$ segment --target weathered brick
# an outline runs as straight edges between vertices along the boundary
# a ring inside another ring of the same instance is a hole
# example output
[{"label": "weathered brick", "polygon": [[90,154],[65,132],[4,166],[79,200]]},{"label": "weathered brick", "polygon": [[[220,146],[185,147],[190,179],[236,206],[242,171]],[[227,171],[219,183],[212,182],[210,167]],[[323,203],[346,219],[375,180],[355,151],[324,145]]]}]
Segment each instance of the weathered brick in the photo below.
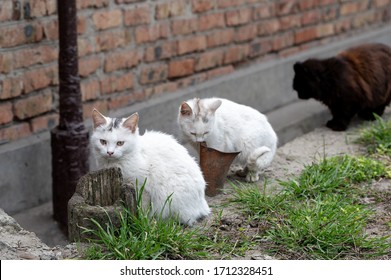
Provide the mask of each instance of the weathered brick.
[{"label": "weathered brick", "polygon": [[292,0],[281,0],[283,1],[278,1],[278,3],[276,3],[276,13],[278,16],[292,14],[296,13],[299,9],[299,7],[298,5],[300,1]]},{"label": "weathered brick", "polygon": [[93,8],[99,8],[103,7],[108,6],[108,5],[111,0],[85,0],[81,1],[76,1],[76,4],[78,9]]},{"label": "weathered brick", "polygon": [[13,77],[7,77],[3,80],[1,81],[0,79],[0,100],[8,99],[16,97],[22,94],[23,88],[23,78],[20,76],[17,76]]},{"label": "weathered brick", "polygon": [[13,119],[12,103],[10,102],[6,102],[4,103],[0,103],[0,125],[8,123],[12,121]]},{"label": "weathered brick", "polygon": [[149,24],[151,21],[152,13],[149,5],[147,6],[137,6],[130,9],[125,10],[124,13],[124,24],[127,26],[134,26],[142,24]]},{"label": "weathered brick", "polygon": [[284,31],[290,29],[296,28],[301,26],[302,15],[288,15],[290,16],[286,16],[280,17],[280,30]]},{"label": "weathered brick", "polygon": [[122,14],[121,10],[112,10],[108,11],[101,11],[95,12],[92,16],[93,23],[96,29],[99,30],[103,30],[111,28],[117,27],[121,24],[122,20]]},{"label": "weathered brick", "polygon": [[52,45],[36,45],[32,46],[27,46],[21,49],[13,51],[13,68],[16,69],[23,68],[38,64],[45,64],[51,62],[57,61],[58,57],[58,46]]},{"label": "weathered brick", "polygon": [[58,21],[57,19],[53,19],[53,20],[43,22],[42,25],[44,37],[49,40],[56,41],[54,40],[58,40],[59,36],[58,31]]},{"label": "weathered brick", "polygon": [[343,3],[340,7],[340,15],[343,16],[354,14],[359,10],[359,3],[355,2],[349,2],[347,3]]},{"label": "weathered brick", "polygon": [[204,50],[206,47],[206,37],[203,35],[197,35],[199,36],[194,36],[185,38],[178,41],[178,47],[177,51],[179,55],[180,55],[197,51]]},{"label": "weathered brick", "polygon": [[317,26],[317,37],[320,37],[318,38],[334,35],[335,32],[334,25],[333,23],[326,23]]},{"label": "weathered brick", "polygon": [[99,34],[95,37],[96,47],[96,51],[103,51],[110,50],[115,48],[122,47],[127,43],[127,33],[123,30],[109,30]]},{"label": "weathered brick", "polygon": [[294,42],[294,36],[293,31],[285,33],[276,35],[272,40],[272,50],[275,51],[279,51],[286,48],[293,46]]},{"label": "weathered brick", "polygon": [[31,129],[33,133],[44,131],[49,129],[49,130],[53,128],[58,125],[59,121],[59,118],[58,114],[52,113],[50,114],[49,114],[33,118],[30,122],[31,126]]},{"label": "weathered brick", "polygon": [[215,4],[214,1],[208,0],[193,0],[191,1],[192,7],[192,11],[195,13],[200,13],[208,11],[213,9]]},{"label": "weathered brick", "polygon": [[264,5],[254,8],[253,12],[252,19],[256,21],[262,19],[264,19],[272,17],[274,14],[274,6],[273,6],[269,4],[262,4]]},{"label": "weathered brick", "polygon": [[198,28],[200,31],[204,31],[216,28],[224,27],[225,25],[225,20],[224,13],[215,13],[211,14],[201,15],[198,22]]},{"label": "weathered brick", "polygon": [[184,88],[198,84],[207,80],[207,74],[204,72],[196,74],[195,74],[191,76],[185,77],[177,81],[177,87],[180,88]]},{"label": "weathered brick", "polygon": [[272,43],[269,37],[264,39],[261,39],[251,43],[249,52],[249,56],[253,58],[254,57],[260,56],[265,54],[271,51],[272,49]]},{"label": "weathered brick", "polygon": [[81,87],[82,101],[92,100],[96,99],[100,97],[100,89],[101,91],[100,85],[100,81],[96,79],[91,79],[91,80],[84,81],[86,80],[81,81],[80,85]]},{"label": "weathered brick", "polygon": [[275,18],[271,19],[270,19],[260,22],[258,25],[258,35],[262,36],[267,35],[271,35],[276,33],[280,30],[281,26],[279,19]]},{"label": "weathered brick", "polygon": [[233,29],[226,29],[217,31],[210,33],[207,37],[207,44],[208,48],[225,45],[230,43],[233,42],[235,33]]},{"label": "weathered brick", "polygon": [[294,35],[295,39],[295,44],[298,44],[306,42],[313,40],[317,37],[317,28],[315,27],[310,27],[308,28],[296,30]]},{"label": "weathered brick", "polygon": [[175,35],[184,35],[192,33],[198,30],[198,23],[199,23],[197,19],[192,18],[190,19],[186,19],[172,20],[171,25],[172,34]]},{"label": "weathered brick", "polygon": [[388,0],[375,0],[371,2],[374,2],[374,6],[378,8],[380,7],[384,7],[388,5],[390,5],[390,1]]},{"label": "weathered brick", "polygon": [[185,0],[170,0],[170,1],[159,4],[156,5],[156,11],[155,15],[156,19],[163,19],[183,15],[185,8],[186,5]]},{"label": "weathered brick", "polygon": [[299,2],[299,7],[301,11],[303,11],[311,9],[315,7],[316,7],[318,0],[302,0],[300,1]]},{"label": "weathered brick", "polygon": [[98,56],[91,56],[89,57],[84,57],[80,59],[79,60],[79,73],[81,77],[86,77],[95,72],[101,67],[101,58]]},{"label": "weathered brick", "polygon": [[58,76],[57,71],[57,67],[51,66],[47,66],[42,68],[26,71],[24,75],[23,80],[24,89],[24,93],[28,93],[37,90],[45,88],[49,86],[50,85],[56,84],[55,80]]},{"label": "weathered brick", "polygon": [[13,52],[3,52],[5,53],[0,53],[0,73],[8,73],[12,71],[13,68],[14,70],[14,61],[13,56],[14,58]]},{"label": "weathered brick", "polygon": [[0,142],[8,142],[26,137],[30,135],[31,133],[30,129],[30,125],[26,122],[27,123],[23,123],[17,124],[7,127],[0,129]]},{"label": "weathered brick", "polygon": [[170,42],[163,42],[159,44],[154,46],[148,47],[145,49],[144,58],[145,61],[149,62],[172,57],[176,55],[176,44],[177,43],[173,42],[168,41]]},{"label": "weathered brick", "polygon": [[107,104],[109,110],[117,109],[122,107],[122,108],[130,105],[136,101],[141,101],[144,97],[144,95],[137,100],[135,100],[135,97],[133,93],[129,94],[130,93],[126,93],[126,94],[115,96],[110,97],[110,98]]},{"label": "weathered brick", "polygon": [[166,92],[173,92],[177,90],[178,88],[177,83],[175,82],[168,82],[164,83],[157,85],[153,88],[153,95],[159,95]]},{"label": "weathered brick", "polygon": [[85,16],[80,15],[77,19],[77,31],[78,35],[81,35],[87,32],[88,25],[88,21],[89,19]]},{"label": "weathered brick", "polygon": [[337,6],[333,6],[331,7],[327,7],[323,9],[322,18],[325,21],[331,21],[335,20],[338,16],[338,8]]},{"label": "weathered brick", "polygon": [[235,26],[247,23],[251,20],[251,16],[252,10],[247,8],[245,9],[235,10],[226,12],[225,14],[226,20],[226,24],[229,26]]},{"label": "weathered brick", "polygon": [[0,4],[0,22],[7,21],[13,19],[13,2],[11,1],[2,1]]},{"label": "weathered brick", "polygon": [[186,76],[193,74],[195,62],[193,58],[187,58],[189,59],[184,59],[172,61],[169,63],[168,70],[168,78],[174,78]]},{"label": "weathered brick", "polygon": [[41,24],[37,23],[27,23],[29,24],[21,23],[17,24],[0,26],[0,48],[6,48],[13,47],[21,45],[28,43],[38,42],[43,39],[43,29]]},{"label": "weathered brick", "polygon": [[224,57],[224,51],[222,50],[213,50],[204,53],[199,56],[196,63],[195,68],[196,71],[199,71],[216,67],[222,65]]},{"label": "weathered brick", "polygon": [[32,95],[28,95],[28,96],[22,99],[15,101],[14,106],[14,111],[16,119],[22,120],[36,116],[40,114],[45,113],[51,110],[53,105],[52,100],[52,93],[50,89],[45,90],[39,94]]},{"label": "weathered brick", "polygon": [[136,50],[125,50],[127,51],[116,52],[108,54],[105,59],[104,70],[106,72],[110,72],[121,69],[128,69],[138,65],[142,58],[142,56],[140,52]]},{"label": "weathered brick", "polygon": [[335,4],[339,1],[337,0],[319,0],[318,3],[318,4],[322,6],[326,6],[330,5]]},{"label": "weathered brick", "polygon": [[134,77],[133,73],[126,73],[126,74],[107,76],[101,80],[101,93],[104,94],[110,94],[115,92],[119,92],[133,88],[134,84]]},{"label": "weathered brick", "polygon": [[213,79],[213,78],[229,74],[233,72],[234,72],[234,67],[231,65],[227,65],[229,66],[226,66],[210,70],[207,73],[207,78],[209,79]]},{"label": "weathered brick", "polygon": [[[87,38],[81,38],[79,37],[77,41],[78,41],[78,56],[81,57],[91,54],[95,52],[95,48],[96,44],[94,44]],[[101,42],[102,39],[95,38],[96,42]]]},{"label": "weathered brick", "polygon": [[351,19],[347,18],[343,18],[345,19],[337,20],[339,21],[335,22],[335,30],[336,34],[349,31],[352,27],[351,23]]},{"label": "weathered brick", "polygon": [[235,36],[235,42],[243,42],[251,40],[255,38],[257,34],[257,25],[253,24],[249,24],[251,25],[242,26],[237,29]]},{"label": "weathered brick", "polygon": [[149,84],[160,82],[166,80],[168,73],[168,69],[167,65],[157,65],[153,66],[148,66],[142,69],[140,77],[139,82],[144,85]]},{"label": "weathered brick", "polygon": [[246,4],[245,1],[241,0],[216,0],[218,8],[223,9],[231,7],[236,7],[241,5]]},{"label": "weathered brick", "polygon": [[140,26],[136,28],[135,33],[136,40],[137,44],[140,44],[148,42],[152,42],[158,40],[158,39],[167,38],[169,33],[169,25],[167,24],[155,24],[157,25],[149,26]]},{"label": "weathered brick", "polygon": [[224,57],[224,64],[228,64],[235,63],[242,61],[244,61],[249,54],[249,46],[247,45],[239,45],[231,47],[225,52]]}]

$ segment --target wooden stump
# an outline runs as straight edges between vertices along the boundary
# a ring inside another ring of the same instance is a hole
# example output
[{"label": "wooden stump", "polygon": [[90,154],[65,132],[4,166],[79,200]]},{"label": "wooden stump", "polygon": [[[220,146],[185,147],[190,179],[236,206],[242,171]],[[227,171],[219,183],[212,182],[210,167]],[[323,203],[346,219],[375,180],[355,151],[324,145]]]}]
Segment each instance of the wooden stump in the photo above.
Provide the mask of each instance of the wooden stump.
[{"label": "wooden stump", "polygon": [[129,184],[124,184],[122,174],[120,168],[110,168],[92,172],[80,178],[74,194],[68,202],[68,232],[70,240],[83,242],[90,238],[94,238],[90,234],[84,233],[82,228],[95,229],[96,227],[91,220],[91,217],[104,227],[111,219],[111,222],[114,226],[120,226],[119,221],[118,214],[122,211],[124,206],[134,212],[136,208],[136,201],[135,188]]}]

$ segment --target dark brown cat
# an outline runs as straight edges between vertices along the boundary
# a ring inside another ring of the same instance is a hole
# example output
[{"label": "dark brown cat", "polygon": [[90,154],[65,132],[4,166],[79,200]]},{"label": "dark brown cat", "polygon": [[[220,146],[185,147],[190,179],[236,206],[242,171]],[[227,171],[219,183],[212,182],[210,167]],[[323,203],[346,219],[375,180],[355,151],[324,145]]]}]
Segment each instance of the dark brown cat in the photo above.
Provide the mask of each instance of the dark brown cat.
[{"label": "dark brown cat", "polygon": [[381,116],[391,100],[391,48],[383,44],[367,44],[351,48],[335,56],[327,59],[309,59],[301,63],[297,61],[294,65],[295,76],[293,82],[293,89],[296,90],[300,99],[306,99],[313,98],[325,104],[330,110],[333,118],[327,122],[327,126],[333,130],[340,131],[346,130],[353,116],[357,114],[363,119],[368,120],[374,120],[374,113]]}]

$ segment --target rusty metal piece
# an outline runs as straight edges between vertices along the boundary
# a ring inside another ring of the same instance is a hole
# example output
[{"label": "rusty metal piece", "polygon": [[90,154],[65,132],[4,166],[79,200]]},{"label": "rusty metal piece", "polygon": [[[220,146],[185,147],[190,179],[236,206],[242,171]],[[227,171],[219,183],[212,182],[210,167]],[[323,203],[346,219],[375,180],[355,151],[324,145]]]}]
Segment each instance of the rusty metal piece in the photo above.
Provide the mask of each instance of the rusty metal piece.
[{"label": "rusty metal piece", "polygon": [[223,152],[212,148],[207,146],[205,142],[200,143],[200,166],[207,184],[206,191],[207,196],[215,196],[220,192],[224,185],[229,168],[231,164],[236,157],[240,152]]}]

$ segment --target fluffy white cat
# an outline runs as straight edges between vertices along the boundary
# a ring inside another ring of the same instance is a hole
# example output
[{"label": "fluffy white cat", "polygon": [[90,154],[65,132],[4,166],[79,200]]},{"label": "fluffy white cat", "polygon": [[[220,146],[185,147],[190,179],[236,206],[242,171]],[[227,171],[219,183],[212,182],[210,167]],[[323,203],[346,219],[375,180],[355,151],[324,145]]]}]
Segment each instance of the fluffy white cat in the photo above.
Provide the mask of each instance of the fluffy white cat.
[{"label": "fluffy white cat", "polygon": [[270,165],[274,157],[277,146],[277,136],[265,115],[248,106],[235,103],[229,100],[220,98],[208,98],[204,99],[194,98],[182,103],[179,109],[178,122],[184,140],[190,140],[193,144],[199,142],[206,142],[206,146],[225,152],[230,152],[241,151],[233,163],[230,171],[235,173],[240,176],[246,176],[246,181],[253,182],[258,181],[263,170]]},{"label": "fluffy white cat", "polygon": [[[146,131],[144,135],[139,135],[138,125],[139,117],[136,112],[127,118],[109,118],[94,109],[92,113],[94,128],[91,138],[91,147],[100,168],[117,167],[121,168],[124,178],[134,184],[136,180],[141,184],[146,180],[142,203],[143,207],[151,205],[153,213],[162,213],[162,217],[166,218],[171,215],[179,217],[181,223],[190,225],[209,214],[210,210],[205,199],[205,188],[206,184],[199,167],[184,147],[177,142],[171,135],[153,131]],[[169,208],[165,203],[169,196],[172,200]]]}]

